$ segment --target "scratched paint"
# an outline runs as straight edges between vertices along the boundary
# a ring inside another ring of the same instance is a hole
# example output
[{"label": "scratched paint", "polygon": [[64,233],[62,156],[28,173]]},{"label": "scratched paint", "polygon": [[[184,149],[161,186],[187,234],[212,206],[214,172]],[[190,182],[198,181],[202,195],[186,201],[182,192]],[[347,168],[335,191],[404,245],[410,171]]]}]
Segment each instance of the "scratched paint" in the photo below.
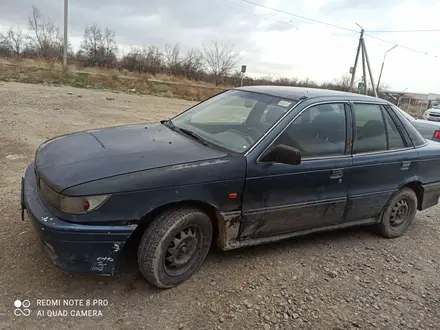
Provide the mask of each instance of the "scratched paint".
[{"label": "scratched paint", "polygon": [[53,219],[52,217],[44,216],[46,217],[42,217],[41,220],[45,222],[50,221],[54,220]]},{"label": "scratched paint", "polygon": [[295,207],[259,210],[258,212],[250,212],[244,215],[240,230],[240,239],[259,238],[267,236],[283,234],[291,232],[299,231],[327,225],[334,225],[340,222],[345,209],[345,203],[339,202],[332,203],[307,205],[300,207]]},{"label": "scratched paint", "polygon": [[169,170],[177,170],[187,168],[191,168],[200,167],[227,162],[227,160],[215,160],[213,161],[207,161],[199,163],[181,164],[176,165],[169,167]]},{"label": "scratched paint", "polygon": [[121,248],[120,243],[114,243],[113,246],[113,252],[118,252],[120,249]]},{"label": "scratched paint", "polygon": [[107,264],[114,261],[114,259],[110,257],[97,257],[96,262],[96,264],[92,267],[92,271],[102,272]]}]

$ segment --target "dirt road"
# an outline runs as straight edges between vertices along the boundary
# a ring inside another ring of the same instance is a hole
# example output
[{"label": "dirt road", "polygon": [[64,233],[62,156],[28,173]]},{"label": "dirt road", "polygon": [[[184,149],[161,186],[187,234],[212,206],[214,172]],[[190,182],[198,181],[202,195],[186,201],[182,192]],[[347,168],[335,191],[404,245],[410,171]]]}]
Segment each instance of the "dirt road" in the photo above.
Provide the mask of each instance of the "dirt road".
[{"label": "dirt road", "polygon": [[[139,276],[131,251],[126,251],[127,259],[115,277],[99,277],[71,274],[55,268],[40,251],[36,234],[28,221],[21,223],[19,212],[19,182],[26,166],[32,160],[37,146],[46,139],[60,134],[90,128],[159,120],[187,108],[192,103],[180,100],[60,87],[56,87],[0,82],[0,298],[0,328],[141,329],[434,329],[440,329],[440,241],[439,206],[419,214],[406,236],[394,240],[383,239],[366,229],[355,229],[319,235],[263,246],[228,252],[213,251],[200,271],[192,279],[176,288],[162,291],[155,289]],[[29,301],[30,316],[14,316],[14,303],[16,299]],[[62,306],[69,299],[83,302],[101,299],[100,306]],[[60,306],[41,306],[59,301]],[[91,314],[81,314],[83,310],[92,310]]]}]

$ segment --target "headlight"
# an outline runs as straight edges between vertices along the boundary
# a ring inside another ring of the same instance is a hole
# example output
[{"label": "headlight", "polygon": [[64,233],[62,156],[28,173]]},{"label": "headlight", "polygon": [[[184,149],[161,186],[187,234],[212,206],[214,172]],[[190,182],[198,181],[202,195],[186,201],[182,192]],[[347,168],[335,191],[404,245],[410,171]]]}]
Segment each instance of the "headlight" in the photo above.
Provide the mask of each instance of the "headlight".
[{"label": "headlight", "polygon": [[64,196],[57,193],[45,184],[44,181],[40,179],[39,182],[39,188],[42,199],[57,209],[64,213],[73,214],[85,214],[93,211],[100,207],[111,195],[110,194],[102,195],[86,196],[74,197]]},{"label": "headlight", "polygon": [[72,197],[64,196],[60,195],[60,199],[59,206],[60,211],[70,214],[83,214],[88,213],[100,207],[111,195],[101,195],[78,197]]}]

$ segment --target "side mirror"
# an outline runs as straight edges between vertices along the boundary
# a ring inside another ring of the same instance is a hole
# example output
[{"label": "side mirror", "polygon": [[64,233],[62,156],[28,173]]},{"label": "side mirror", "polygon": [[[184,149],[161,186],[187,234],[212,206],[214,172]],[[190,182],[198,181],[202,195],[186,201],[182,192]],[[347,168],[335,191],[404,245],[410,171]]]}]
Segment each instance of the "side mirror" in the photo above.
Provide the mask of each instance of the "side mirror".
[{"label": "side mirror", "polygon": [[300,151],[297,149],[283,144],[279,144],[274,147],[267,152],[261,159],[261,161],[266,162],[273,162],[286,164],[293,165],[299,165],[301,162],[301,158]]}]

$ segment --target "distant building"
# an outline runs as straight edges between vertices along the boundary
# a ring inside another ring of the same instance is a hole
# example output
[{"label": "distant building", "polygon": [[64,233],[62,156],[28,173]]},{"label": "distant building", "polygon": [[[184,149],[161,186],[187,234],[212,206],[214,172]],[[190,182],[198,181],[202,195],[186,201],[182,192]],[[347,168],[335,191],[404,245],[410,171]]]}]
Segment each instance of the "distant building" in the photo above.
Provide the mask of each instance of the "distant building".
[{"label": "distant building", "polygon": [[428,94],[428,99],[432,105],[433,106],[439,105],[440,103],[440,94],[439,94],[432,93]]}]

